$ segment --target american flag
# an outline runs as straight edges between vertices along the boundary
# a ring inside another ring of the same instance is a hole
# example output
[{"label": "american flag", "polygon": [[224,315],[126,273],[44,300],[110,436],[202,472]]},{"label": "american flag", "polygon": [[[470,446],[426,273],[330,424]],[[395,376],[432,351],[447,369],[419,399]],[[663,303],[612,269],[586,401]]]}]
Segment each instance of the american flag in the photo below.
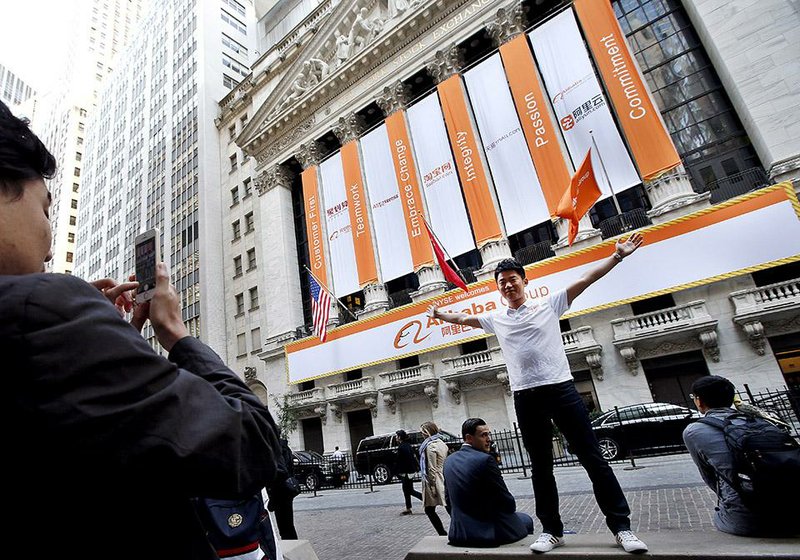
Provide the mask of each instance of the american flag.
[{"label": "american flag", "polygon": [[309,274],[309,278],[310,292],[312,300],[311,304],[312,310],[314,334],[320,338],[321,342],[325,342],[327,334],[327,325],[330,309],[330,296],[328,292],[322,288],[313,275]]}]

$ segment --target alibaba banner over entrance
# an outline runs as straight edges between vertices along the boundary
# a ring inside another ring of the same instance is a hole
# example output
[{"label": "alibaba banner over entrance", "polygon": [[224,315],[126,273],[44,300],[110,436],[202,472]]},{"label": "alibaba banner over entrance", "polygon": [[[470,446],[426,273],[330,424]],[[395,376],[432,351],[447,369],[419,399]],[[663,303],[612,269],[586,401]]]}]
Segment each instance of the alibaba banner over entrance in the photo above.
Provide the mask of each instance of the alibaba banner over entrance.
[{"label": "alibaba banner over entrance", "polygon": [[[641,248],[576,299],[565,317],[575,316],[668,292],[694,287],[779,264],[800,260],[800,205],[790,183],[781,183],[671,221],[639,230],[646,240]],[[426,307],[435,303],[444,311],[474,314],[501,309],[504,305],[492,280],[470,285],[470,292],[453,291],[329,331],[327,343],[311,337],[291,343],[285,347],[289,382],[295,383],[394,360],[403,357],[442,348],[485,336],[484,330],[446,323],[426,317]],[[607,240],[594,246],[563,256],[555,257],[527,266],[528,296],[535,301],[566,287],[614,251],[614,240]]]}]

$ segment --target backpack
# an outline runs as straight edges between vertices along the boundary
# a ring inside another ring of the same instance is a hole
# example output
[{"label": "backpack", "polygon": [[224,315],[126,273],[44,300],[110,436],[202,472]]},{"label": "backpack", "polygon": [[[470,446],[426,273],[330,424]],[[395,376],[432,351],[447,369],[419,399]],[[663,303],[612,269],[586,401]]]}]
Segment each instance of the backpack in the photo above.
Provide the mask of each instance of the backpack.
[{"label": "backpack", "polygon": [[750,416],[740,413],[734,413],[725,419],[710,417],[700,418],[698,422],[720,429],[724,435],[725,442],[733,458],[732,480],[717,471],[718,475],[730,485],[737,492],[745,506],[754,512],[774,512],[786,505],[800,503],[800,445],[789,433],[764,419]]},{"label": "backpack", "polygon": [[266,514],[260,493],[249,498],[236,500],[200,498],[196,502],[196,507],[207,533],[208,540],[221,558],[233,556],[258,549],[262,518]]}]

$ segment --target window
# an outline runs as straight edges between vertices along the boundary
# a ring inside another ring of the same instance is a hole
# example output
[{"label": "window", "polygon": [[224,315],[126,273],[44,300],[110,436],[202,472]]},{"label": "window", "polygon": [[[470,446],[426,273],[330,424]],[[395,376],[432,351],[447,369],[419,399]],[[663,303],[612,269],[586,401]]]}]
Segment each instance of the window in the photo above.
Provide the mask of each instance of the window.
[{"label": "window", "polygon": [[306,391],[311,390],[315,388],[315,380],[309,380],[311,381],[307,381],[300,383],[299,390],[302,391]]},{"label": "window", "polygon": [[84,141],[85,140],[81,137],[77,137],[77,145],[83,145]]},{"label": "window", "polygon": [[234,52],[246,56],[248,55],[248,49],[240,43],[224,33],[222,35],[222,42],[224,46],[232,50]]},{"label": "window", "polygon": [[71,202],[71,208],[73,209],[77,209],[78,207],[78,202],[76,199],[72,199]]},{"label": "window", "polygon": [[234,265],[235,277],[243,275],[242,274],[242,258],[241,256],[237,256],[233,258]]},{"label": "window", "polygon": [[235,295],[236,309],[236,316],[243,314],[245,309],[244,304],[244,293],[240,293]]},{"label": "window", "polygon": [[75,234],[71,232],[70,231],[67,235],[68,241],[70,243],[74,243],[75,241]]},{"label": "window", "polygon": [[233,206],[238,204],[239,202],[239,190],[238,186],[231,188],[231,193],[232,201],[231,205]]},{"label": "window", "polygon": [[224,4],[230,7],[238,14],[244,17],[246,13],[245,11],[245,7],[241,4],[235,0],[223,0]]},{"label": "window", "polygon": [[74,169],[74,176],[76,177],[80,177],[80,168],[76,167]]},{"label": "window", "polygon": [[238,80],[232,78],[226,74],[223,74],[223,86],[227,89],[232,89],[238,84]]},{"label": "window", "polygon": [[236,240],[240,238],[240,220],[237,220],[232,223],[233,239],[234,240]]},{"label": "window", "polygon": [[258,309],[259,305],[259,301],[258,288],[254,287],[249,289],[250,301],[250,310]]},{"label": "window", "polygon": [[81,133],[82,132],[85,130],[85,126],[83,122],[79,122],[78,125],[78,129]]},{"label": "window", "polygon": [[234,154],[229,157],[230,163],[230,172],[231,172],[235,171],[238,167],[238,158],[237,154]]},{"label": "window", "polygon": [[245,115],[241,117],[240,121],[241,125],[241,126],[243,129],[248,121],[248,116],[246,113]]},{"label": "window", "polygon": [[245,198],[249,197],[252,193],[251,183],[251,179],[250,178],[246,178],[243,182],[243,187],[244,191],[243,198]]},{"label": "window", "polygon": [[247,352],[246,345],[246,335],[243,333],[237,335],[237,357],[245,356]]},{"label": "window", "polygon": [[235,29],[241,33],[246,35],[247,31],[243,23],[227,13],[223,9],[221,12],[221,19]]},{"label": "window", "polygon": [[77,193],[79,190],[79,184],[77,183],[73,183],[73,187],[72,189],[74,193]]},{"label": "window", "polygon": [[254,221],[253,212],[249,212],[244,216],[245,220],[245,233],[250,233],[254,231]]},{"label": "window", "polygon": [[247,271],[257,268],[256,255],[255,248],[252,248],[247,251],[248,267]]},{"label": "window", "polygon": [[69,225],[75,226],[76,224],[76,217],[74,216],[70,216],[69,219]]},{"label": "window", "polygon": [[71,252],[67,252],[66,255],[66,262],[71,263],[73,262],[73,253]]},{"label": "window", "polygon": [[260,328],[256,328],[251,330],[251,338],[252,352],[255,352],[261,350]]},{"label": "window", "polygon": [[229,137],[229,142],[234,140],[234,139],[236,135],[236,127],[235,125],[231,125],[228,129]]}]

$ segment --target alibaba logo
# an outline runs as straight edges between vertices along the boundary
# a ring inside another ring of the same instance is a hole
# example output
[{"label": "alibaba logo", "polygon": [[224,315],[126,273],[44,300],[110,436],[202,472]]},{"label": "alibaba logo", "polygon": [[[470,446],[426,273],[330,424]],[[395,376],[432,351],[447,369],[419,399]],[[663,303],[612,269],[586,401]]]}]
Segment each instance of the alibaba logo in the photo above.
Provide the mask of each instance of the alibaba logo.
[{"label": "alibaba logo", "polygon": [[431,332],[424,336],[421,336],[423,328],[422,323],[418,320],[414,320],[401,327],[394,340],[394,348],[401,349],[411,343],[416,344],[420,343],[430,336]]}]

